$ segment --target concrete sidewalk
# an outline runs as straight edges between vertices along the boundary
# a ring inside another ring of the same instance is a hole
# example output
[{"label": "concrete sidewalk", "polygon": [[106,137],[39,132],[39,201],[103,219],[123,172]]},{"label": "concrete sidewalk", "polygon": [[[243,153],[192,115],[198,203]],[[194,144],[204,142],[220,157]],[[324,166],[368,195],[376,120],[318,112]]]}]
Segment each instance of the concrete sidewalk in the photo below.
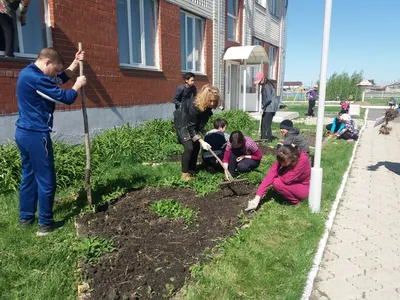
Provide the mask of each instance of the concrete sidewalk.
[{"label": "concrete sidewalk", "polygon": [[322,260],[318,274],[314,282],[313,290],[310,299],[335,300],[359,299],[380,300],[400,299],[400,124],[397,118],[395,122],[390,122],[389,126],[393,128],[390,135],[378,135],[378,128],[373,128],[374,122],[369,120],[362,135],[344,193],[338,209]]}]

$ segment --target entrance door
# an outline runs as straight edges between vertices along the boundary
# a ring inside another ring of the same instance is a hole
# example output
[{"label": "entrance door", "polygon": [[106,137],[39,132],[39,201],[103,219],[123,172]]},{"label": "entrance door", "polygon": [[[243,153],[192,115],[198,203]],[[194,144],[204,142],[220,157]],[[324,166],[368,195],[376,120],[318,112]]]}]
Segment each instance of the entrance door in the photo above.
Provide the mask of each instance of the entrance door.
[{"label": "entrance door", "polygon": [[[254,82],[256,79],[256,73],[261,71],[260,65],[247,65],[246,70],[246,106],[245,110],[252,112],[258,111],[259,104],[259,100],[258,85],[254,84]],[[239,96],[240,102],[240,108],[243,109],[243,79],[244,67],[242,64],[240,67],[240,92]]]},{"label": "entrance door", "polygon": [[239,91],[240,83],[240,64],[232,62],[231,62],[227,64],[226,69],[226,84],[225,82],[226,90],[226,98],[225,96],[227,109],[239,109],[240,107]]}]

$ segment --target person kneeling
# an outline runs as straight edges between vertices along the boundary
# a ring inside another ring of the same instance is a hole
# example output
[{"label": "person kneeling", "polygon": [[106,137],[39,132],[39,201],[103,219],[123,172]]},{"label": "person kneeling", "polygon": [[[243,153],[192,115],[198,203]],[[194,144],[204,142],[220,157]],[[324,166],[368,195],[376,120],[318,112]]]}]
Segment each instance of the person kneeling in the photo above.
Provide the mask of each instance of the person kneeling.
[{"label": "person kneeling", "polygon": [[244,136],[241,131],[233,131],[230,136],[229,141],[227,144],[226,149],[223,160],[224,166],[230,172],[233,177],[237,177],[241,173],[246,173],[250,172],[258,167],[262,158],[262,154],[257,145],[250,137]]},{"label": "person kneeling", "polygon": [[[227,128],[228,123],[225,119],[221,118],[217,118],[213,124],[215,128],[207,132],[204,138],[205,142],[207,142],[211,147],[214,153],[222,160],[224,156],[225,149],[228,141],[229,141],[229,135],[225,132]],[[223,168],[210,151],[203,150],[202,156],[204,165],[211,168],[219,170]]]},{"label": "person kneeling", "polygon": [[244,210],[248,211],[255,210],[258,206],[261,199],[268,189],[272,185],[276,192],[282,196],[292,204],[299,205],[302,200],[308,197],[309,191],[311,168],[310,162],[306,153],[301,151],[297,145],[284,145],[277,150],[277,160],[271,167],[266,177],[264,178],[257,191],[254,199],[248,202],[248,207]]},{"label": "person kneeling", "polygon": [[283,120],[280,124],[280,131],[284,138],[284,140],[277,144],[277,149],[278,149],[283,145],[289,145],[293,144],[299,146],[301,151],[307,153],[308,156],[310,151],[309,146],[307,140],[302,136],[299,129],[294,127],[293,128],[293,123],[292,121],[287,119],[288,120]]}]

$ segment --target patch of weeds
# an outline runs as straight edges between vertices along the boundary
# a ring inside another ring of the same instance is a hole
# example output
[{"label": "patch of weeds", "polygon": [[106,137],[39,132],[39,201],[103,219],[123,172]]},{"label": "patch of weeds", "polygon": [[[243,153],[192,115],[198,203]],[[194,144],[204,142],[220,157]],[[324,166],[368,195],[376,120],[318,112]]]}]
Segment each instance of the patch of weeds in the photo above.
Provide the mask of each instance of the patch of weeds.
[{"label": "patch of weeds", "polygon": [[249,223],[250,221],[246,214],[245,214],[243,210],[242,209],[238,215],[237,215],[241,225],[243,226],[244,225]]},{"label": "patch of weeds", "polygon": [[[174,295],[175,289],[174,285],[172,284],[174,283],[167,283],[165,286],[166,291],[167,292],[163,293],[162,297],[165,298],[169,298]],[[171,280],[169,281],[174,282],[175,279],[173,277],[169,279]]]},{"label": "patch of weeds", "polygon": [[97,263],[103,254],[115,252],[116,248],[113,240],[106,239],[98,237],[89,237],[82,240],[75,245],[75,249],[78,253],[78,257],[84,260],[86,263],[93,264]]},{"label": "patch of weeds", "polygon": [[182,204],[175,200],[169,199],[167,200],[161,200],[151,204],[150,209],[154,212],[160,217],[165,218],[169,218],[174,219],[183,218],[187,224],[191,224],[193,218],[196,216],[196,212],[190,209],[185,208]]}]

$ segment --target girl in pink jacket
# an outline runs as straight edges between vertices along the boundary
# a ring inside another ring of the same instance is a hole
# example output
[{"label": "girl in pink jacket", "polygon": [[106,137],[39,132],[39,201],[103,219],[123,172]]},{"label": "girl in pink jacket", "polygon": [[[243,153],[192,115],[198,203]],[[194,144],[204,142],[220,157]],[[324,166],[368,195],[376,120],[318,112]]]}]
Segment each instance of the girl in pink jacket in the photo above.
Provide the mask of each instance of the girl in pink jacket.
[{"label": "girl in pink jacket", "polygon": [[257,191],[256,196],[253,200],[249,201],[246,211],[255,210],[258,206],[261,198],[267,191],[271,184],[276,191],[291,203],[297,205],[304,199],[308,197],[311,171],[311,166],[307,153],[301,152],[298,146],[293,144],[280,147],[277,153],[277,160],[271,167],[267,175],[263,180]]}]

